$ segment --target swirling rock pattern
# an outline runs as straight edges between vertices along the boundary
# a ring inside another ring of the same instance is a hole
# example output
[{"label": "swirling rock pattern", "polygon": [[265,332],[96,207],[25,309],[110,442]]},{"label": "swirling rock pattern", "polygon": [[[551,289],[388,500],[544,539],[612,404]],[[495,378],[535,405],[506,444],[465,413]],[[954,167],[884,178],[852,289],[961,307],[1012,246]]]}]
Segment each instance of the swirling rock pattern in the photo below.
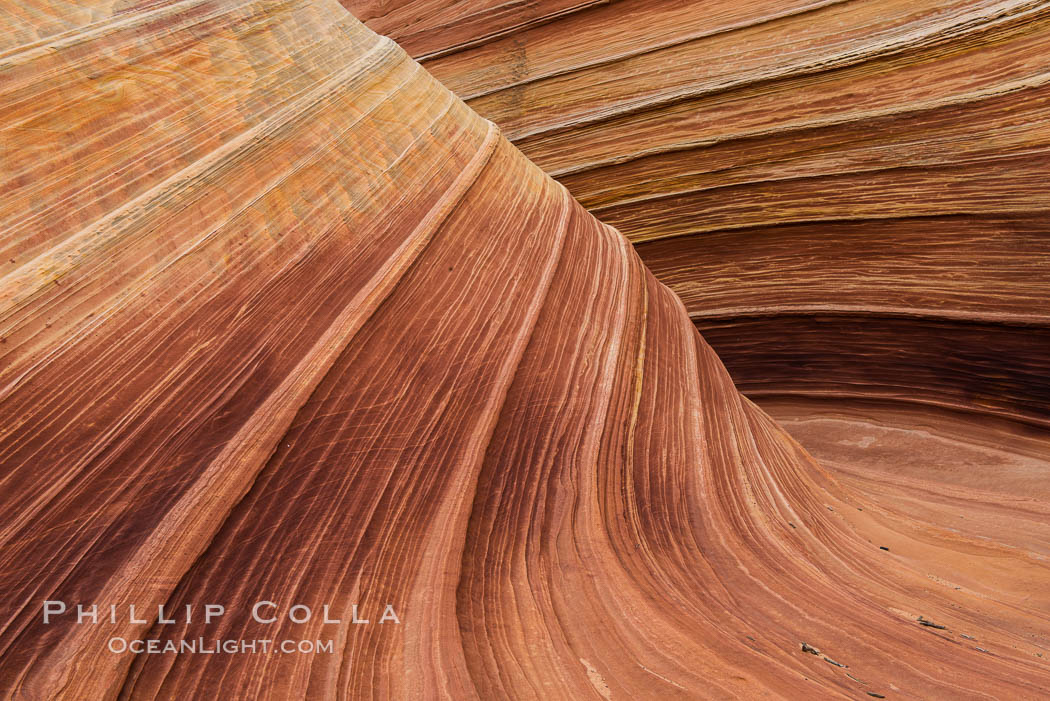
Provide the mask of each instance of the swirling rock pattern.
[{"label": "swirling rock pattern", "polygon": [[[1031,471],[1042,444],[1033,438],[979,517],[1003,530],[1002,541],[936,526],[900,500],[914,474],[870,492],[868,465],[853,465],[850,480],[834,478],[737,389],[678,298],[651,275],[623,236],[597,219],[402,51],[328,0],[187,0],[175,3],[25,3],[3,18],[0,76],[3,171],[0,342],[0,686],[6,699],[532,698],[625,699],[885,696],[1039,698],[1050,685],[1050,574],[1036,536],[1020,543],[1004,518],[1022,508],[1034,525],[1047,522]],[[107,649],[112,638],[331,639],[332,654],[132,655]],[[255,622],[246,609],[261,600],[329,609],[344,623]],[[99,605],[102,621],[42,620],[43,600]],[[161,621],[156,611],[225,604],[222,619]],[[971,478],[936,496],[945,512],[989,486]],[[104,620],[109,605],[136,605],[141,616]],[[516,8],[515,23],[541,20]],[[387,604],[399,621],[377,621]]]},{"label": "swirling rock pattern", "polygon": [[790,395],[827,399],[882,397],[1007,416],[1046,427],[1050,413],[1050,329],[1045,308],[1050,292],[1050,189],[1050,84],[1050,3],[1025,0],[780,0],[686,3],[670,0],[621,0],[609,3],[547,1],[524,4],[346,0],[347,6],[405,45],[426,67],[481,114],[495,121],[525,154],[564,184],[594,215],[628,235],[653,273],[675,291],[747,395],[754,398]]}]

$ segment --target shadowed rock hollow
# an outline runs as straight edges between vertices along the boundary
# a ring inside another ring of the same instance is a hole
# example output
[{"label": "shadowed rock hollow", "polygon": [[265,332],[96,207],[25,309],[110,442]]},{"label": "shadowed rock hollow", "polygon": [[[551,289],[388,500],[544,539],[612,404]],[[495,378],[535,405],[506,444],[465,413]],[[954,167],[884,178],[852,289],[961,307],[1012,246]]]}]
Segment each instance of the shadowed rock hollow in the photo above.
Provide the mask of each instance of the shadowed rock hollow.
[{"label": "shadowed rock hollow", "polygon": [[531,160],[564,184],[589,211],[631,239],[648,268],[682,298],[690,315],[749,398],[805,397],[810,404],[856,408],[856,400],[878,399],[907,412],[906,401],[992,415],[1050,429],[1050,236],[1047,179],[1050,174],[1050,3],[1025,0],[744,0],[693,3],[676,0],[551,0],[514,4],[444,0],[344,0],[344,4],[376,30],[393,37],[481,115],[494,121]]},{"label": "shadowed rock hollow", "polygon": [[[1000,461],[1010,481],[969,479],[920,504],[903,505],[915,474],[872,488],[863,464],[848,479],[831,476],[737,389],[678,297],[649,273],[626,239],[596,218],[392,42],[369,31],[334,1],[251,2],[187,1],[167,4],[23,4],[5,15],[0,36],[3,270],[0,288],[0,689],[11,699],[498,699],[661,699],[789,697],[1040,698],[1050,686],[1046,501],[1032,496],[1042,443],[1037,436]],[[332,640],[330,654],[129,654],[109,650],[112,638]],[[72,612],[43,623],[44,600],[99,605],[99,623],[78,623]],[[294,623],[283,614],[298,603],[343,621]],[[974,523],[942,525],[962,494],[973,500]],[[282,615],[267,625],[249,616],[254,602],[274,601]],[[135,606],[145,622],[105,617],[109,606]],[[226,614],[206,625],[200,607],[223,604]],[[162,624],[156,608],[197,613]],[[937,456],[965,459],[972,440]],[[855,440],[906,444],[882,433]],[[1029,518],[1021,539],[1013,514]],[[380,620],[389,604],[400,622]]]}]

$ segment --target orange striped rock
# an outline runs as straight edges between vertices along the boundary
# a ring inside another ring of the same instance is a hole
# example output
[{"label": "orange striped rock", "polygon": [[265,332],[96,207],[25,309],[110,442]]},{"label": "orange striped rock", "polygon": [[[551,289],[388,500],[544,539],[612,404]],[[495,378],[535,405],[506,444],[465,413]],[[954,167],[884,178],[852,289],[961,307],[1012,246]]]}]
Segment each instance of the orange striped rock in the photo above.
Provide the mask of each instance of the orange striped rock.
[{"label": "orange striped rock", "polygon": [[[331,0],[186,0],[173,3],[22,3],[4,17],[0,61],[3,247],[0,316],[0,691],[9,699],[626,699],[881,696],[1038,698],[1050,682],[1046,659],[1050,577],[1039,542],[1010,546],[886,507],[859,466],[851,482],[828,474],[764,412],[742,396],[676,296],[649,272],[624,236],[601,222],[389,39],[380,38]],[[1001,496],[983,516],[994,522],[1019,507]],[[902,474],[887,499],[899,499],[911,476]]]}]

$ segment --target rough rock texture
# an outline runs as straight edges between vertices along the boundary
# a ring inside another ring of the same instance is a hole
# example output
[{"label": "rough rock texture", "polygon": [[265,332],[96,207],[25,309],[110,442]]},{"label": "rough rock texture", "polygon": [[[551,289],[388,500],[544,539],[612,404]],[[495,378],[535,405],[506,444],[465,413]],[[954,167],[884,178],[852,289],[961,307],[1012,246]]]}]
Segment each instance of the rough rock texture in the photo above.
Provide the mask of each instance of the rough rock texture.
[{"label": "rough rock texture", "polygon": [[[868,465],[855,465],[850,480],[835,480],[737,389],[677,298],[648,272],[625,239],[597,220],[399,49],[326,0],[243,2],[188,0],[176,3],[24,3],[3,17],[0,50],[1,225],[0,340],[0,688],[7,699],[531,698],[618,699],[813,697],[1040,698],[1050,685],[1050,577],[1043,538],[1020,539],[1007,517],[1021,509],[1045,527],[1045,483],[1024,472],[1046,456],[1033,438],[1030,463],[1007,465],[1012,479],[991,491],[974,479],[939,498],[975,497],[1003,535],[935,525],[922,509],[886,506],[864,489]],[[111,637],[334,640],[332,654],[117,655],[106,648]],[[100,623],[41,619],[44,599],[100,606]],[[294,604],[330,608],[343,624],[291,623],[283,614]],[[246,607],[261,599],[276,602],[283,616],[268,626],[251,621]],[[191,622],[159,623],[156,605],[198,607]],[[105,620],[107,606],[131,604],[147,622]],[[205,626],[199,606],[225,604],[227,614]],[[377,622],[388,603],[402,623]],[[911,474],[882,489],[903,491]]]},{"label": "rough rock texture", "polygon": [[956,406],[1050,426],[1050,225],[1050,71],[1050,3],[1025,0],[723,0],[701,3],[660,0],[569,3],[557,0],[508,5],[430,0],[344,0],[348,7],[399,41],[475,110],[496,122],[525,154],[560,181],[596,216],[627,234],[655,275],[681,296],[696,323],[749,396],[883,397]]}]

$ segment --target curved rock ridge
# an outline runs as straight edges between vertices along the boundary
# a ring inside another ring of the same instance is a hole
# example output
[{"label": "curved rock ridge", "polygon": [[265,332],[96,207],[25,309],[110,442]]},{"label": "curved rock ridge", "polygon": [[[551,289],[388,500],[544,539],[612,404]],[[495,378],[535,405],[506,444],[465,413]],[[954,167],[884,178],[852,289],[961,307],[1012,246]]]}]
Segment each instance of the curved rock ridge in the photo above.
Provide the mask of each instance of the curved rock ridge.
[{"label": "curved rock ridge", "polygon": [[[676,296],[649,273],[625,238],[598,220],[400,49],[327,0],[187,0],[175,3],[27,3],[4,18],[1,91],[3,276],[0,281],[0,688],[9,699],[350,699],[1041,698],[1050,686],[1050,577],[1043,539],[936,525],[921,508],[896,506],[910,475],[872,496],[863,464],[848,481],[834,478],[738,390]],[[113,649],[113,639],[328,641],[332,648],[312,654],[137,654]],[[991,497],[980,480],[963,481],[937,496],[951,517],[960,498],[983,499],[982,519],[999,524],[1022,510],[1035,530],[1046,525],[1045,501],[1021,492],[1039,487],[1011,463],[1017,479]],[[63,602],[68,610],[44,622],[45,601]],[[97,622],[77,619],[77,605],[96,606]],[[277,621],[253,620],[252,606],[261,602]],[[312,618],[296,624],[292,607],[309,606]],[[1038,462],[1040,442],[1023,447]],[[225,610],[207,622],[209,603]]]},{"label": "curved rock ridge", "polygon": [[625,233],[657,277],[682,297],[691,316],[749,397],[877,398],[940,405],[1050,426],[1050,327],[1045,303],[1050,294],[1050,196],[1044,182],[1050,174],[1050,3],[1027,0],[734,0],[699,4],[667,0],[620,0],[608,3],[548,1],[510,5],[429,0],[343,0],[348,7],[400,42],[480,114],[494,121],[529,158],[563,183],[595,216]]}]

